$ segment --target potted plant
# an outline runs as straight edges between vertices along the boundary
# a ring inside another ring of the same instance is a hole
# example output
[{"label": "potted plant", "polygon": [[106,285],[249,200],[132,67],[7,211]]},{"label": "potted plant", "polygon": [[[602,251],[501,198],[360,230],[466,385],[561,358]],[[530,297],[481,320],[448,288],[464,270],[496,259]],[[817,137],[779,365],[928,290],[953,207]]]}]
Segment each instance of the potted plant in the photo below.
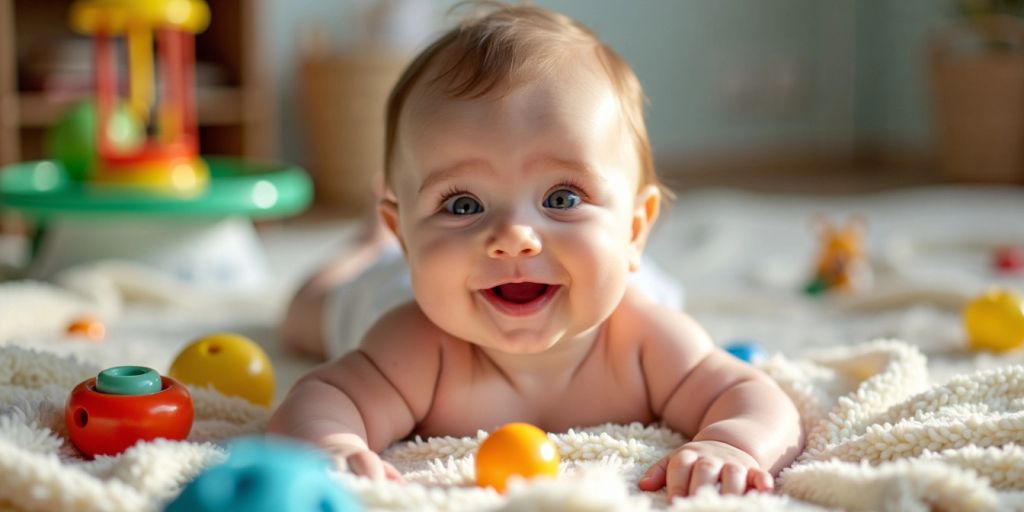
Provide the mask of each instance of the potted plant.
[{"label": "potted plant", "polygon": [[938,159],[944,177],[954,181],[1009,183],[1024,183],[1024,0],[958,0],[957,7],[962,16],[960,23],[936,32],[930,43],[930,69]]}]

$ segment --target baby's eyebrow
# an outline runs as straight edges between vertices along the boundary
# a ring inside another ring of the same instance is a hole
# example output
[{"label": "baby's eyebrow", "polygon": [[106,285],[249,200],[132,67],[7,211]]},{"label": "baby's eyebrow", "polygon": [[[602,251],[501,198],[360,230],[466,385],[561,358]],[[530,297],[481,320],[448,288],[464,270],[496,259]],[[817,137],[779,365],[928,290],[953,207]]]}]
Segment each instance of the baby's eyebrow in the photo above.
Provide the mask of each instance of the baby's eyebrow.
[{"label": "baby's eyebrow", "polygon": [[[429,172],[420,185],[418,193],[422,194],[426,190],[440,182],[475,173],[483,172],[494,175],[495,171],[485,160],[475,159],[466,160]],[[582,175],[589,179],[600,181],[607,181],[607,177],[596,171],[593,167],[582,161],[546,156],[531,160],[526,167],[529,174],[554,170],[565,171]]]},{"label": "baby's eyebrow", "polygon": [[607,177],[598,172],[591,166],[584,161],[546,156],[532,161],[528,167],[528,172],[542,172],[554,169],[561,171],[568,171],[576,174],[580,174],[590,179],[602,181],[607,181]]},{"label": "baby's eyebrow", "polygon": [[466,160],[429,172],[420,185],[418,193],[421,193],[437,183],[465,175],[482,171],[492,174],[495,172],[485,161],[476,159]]}]

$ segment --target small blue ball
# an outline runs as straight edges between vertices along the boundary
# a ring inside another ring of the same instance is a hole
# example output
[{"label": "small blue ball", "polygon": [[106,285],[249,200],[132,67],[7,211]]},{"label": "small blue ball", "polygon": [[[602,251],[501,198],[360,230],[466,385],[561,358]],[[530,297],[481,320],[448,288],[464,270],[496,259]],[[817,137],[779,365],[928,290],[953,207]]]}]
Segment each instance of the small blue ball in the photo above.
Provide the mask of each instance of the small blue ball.
[{"label": "small blue ball", "polygon": [[340,482],[330,476],[331,464],[325,456],[310,446],[296,441],[270,437],[246,437],[233,442],[228,446],[229,456],[224,463],[207,469],[186,486],[180,495],[165,508],[165,512],[209,512],[235,510],[245,510],[251,512],[355,512],[363,509],[358,501],[342,489]]},{"label": "small blue ball", "polygon": [[758,344],[754,342],[741,340],[730,343],[724,347],[725,351],[731,354],[739,359],[752,364],[756,364],[766,359],[767,355],[766,351]]}]

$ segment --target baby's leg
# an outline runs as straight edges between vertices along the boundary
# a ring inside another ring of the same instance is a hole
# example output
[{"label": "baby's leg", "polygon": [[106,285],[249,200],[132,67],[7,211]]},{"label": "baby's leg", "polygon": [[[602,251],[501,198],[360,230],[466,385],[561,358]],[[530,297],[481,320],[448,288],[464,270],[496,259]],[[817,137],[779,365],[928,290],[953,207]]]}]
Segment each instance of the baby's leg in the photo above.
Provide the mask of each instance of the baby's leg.
[{"label": "baby's leg", "polygon": [[391,235],[374,216],[367,225],[365,232],[360,236],[355,247],[337,255],[322,267],[303,284],[292,299],[281,327],[280,338],[287,348],[321,359],[325,357],[325,309],[327,298],[332,290],[353,280],[375,263],[385,249],[394,243]]}]

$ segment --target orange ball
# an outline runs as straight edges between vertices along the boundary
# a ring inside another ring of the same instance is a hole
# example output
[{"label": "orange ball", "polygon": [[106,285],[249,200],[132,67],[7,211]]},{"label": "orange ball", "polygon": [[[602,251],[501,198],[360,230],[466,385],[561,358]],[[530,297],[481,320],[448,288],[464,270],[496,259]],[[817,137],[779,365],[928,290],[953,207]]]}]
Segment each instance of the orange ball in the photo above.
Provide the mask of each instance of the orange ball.
[{"label": "orange ball", "polygon": [[67,334],[71,335],[84,337],[90,340],[97,341],[101,340],[105,337],[106,331],[105,325],[97,319],[86,316],[78,318],[68,325],[67,330]]},{"label": "orange ball", "polygon": [[516,475],[526,478],[557,475],[560,457],[557,447],[540,428],[524,423],[512,423],[503,426],[490,434],[480,446],[477,452],[475,462],[477,485],[481,487],[492,487],[499,492],[505,492],[509,477]]}]

